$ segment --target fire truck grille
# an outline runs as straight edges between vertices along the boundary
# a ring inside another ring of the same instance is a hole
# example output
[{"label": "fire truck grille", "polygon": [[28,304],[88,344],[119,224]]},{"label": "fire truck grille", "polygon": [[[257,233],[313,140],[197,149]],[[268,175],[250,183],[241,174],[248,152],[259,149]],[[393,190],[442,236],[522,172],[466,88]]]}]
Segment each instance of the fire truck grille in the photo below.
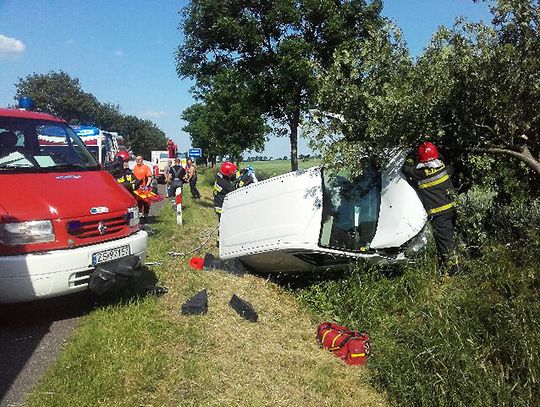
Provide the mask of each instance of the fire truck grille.
[{"label": "fire truck grille", "polygon": [[118,216],[105,219],[95,220],[83,222],[75,221],[71,221],[68,225],[68,233],[71,235],[81,239],[84,239],[110,235],[121,231],[126,225],[126,219],[122,216]]}]

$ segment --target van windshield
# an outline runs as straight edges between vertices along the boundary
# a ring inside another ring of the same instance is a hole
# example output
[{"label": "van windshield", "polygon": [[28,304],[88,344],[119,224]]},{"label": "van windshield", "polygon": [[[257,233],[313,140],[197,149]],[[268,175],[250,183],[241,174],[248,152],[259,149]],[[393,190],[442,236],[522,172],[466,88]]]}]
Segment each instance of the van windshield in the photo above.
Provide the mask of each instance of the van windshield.
[{"label": "van windshield", "polygon": [[366,165],[362,175],[351,179],[343,172],[332,174],[323,169],[323,211],[319,246],[347,251],[360,252],[369,250],[369,245],[376,233],[379,211],[381,191],[380,174],[373,165]]},{"label": "van windshield", "polygon": [[21,172],[48,172],[98,169],[99,165],[79,138],[70,127],[63,123],[49,121],[19,118],[0,117],[0,171]]}]

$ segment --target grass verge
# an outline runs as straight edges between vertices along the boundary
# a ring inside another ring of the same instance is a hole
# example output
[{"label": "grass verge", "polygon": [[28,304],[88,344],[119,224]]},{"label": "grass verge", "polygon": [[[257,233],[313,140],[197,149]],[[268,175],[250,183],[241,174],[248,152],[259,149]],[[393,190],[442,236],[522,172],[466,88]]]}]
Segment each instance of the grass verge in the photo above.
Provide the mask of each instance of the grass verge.
[{"label": "grass verge", "polygon": [[[162,297],[124,297],[108,305],[100,305],[84,319],[53,368],[44,377],[27,402],[32,406],[132,406],[137,405],[154,406],[200,405],[219,406],[349,405],[378,406],[386,404],[384,397],[366,385],[367,371],[363,368],[347,366],[327,352],[319,349],[315,340],[315,325],[290,293],[270,281],[250,275],[239,278],[220,272],[196,271],[188,267],[189,256],[177,258],[169,257],[167,251],[185,252],[199,245],[199,238],[216,225],[211,198],[212,172],[208,171],[201,174],[199,185],[202,197],[200,202],[193,202],[185,189],[184,226],[176,226],[173,209],[167,204],[154,227],[157,233],[150,239],[149,261],[163,260],[162,265],[153,269],[160,282],[169,288],[169,293]],[[202,316],[182,316],[179,311],[184,301],[204,287],[208,290],[209,312]],[[259,314],[259,322],[249,323],[241,318],[227,305],[233,293],[252,303]],[[207,251],[216,253],[214,238],[208,245],[193,255],[203,255]]]},{"label": "grass verge", "polygon": [[434,256],[428,254],[416,264],[397,269],[361,267],[343,279],[321,282],[297,291],[297,295],[312,312],[354,327],[369,330],[373,352],[369,365],[373,373],[372,384],[386,391],[398,405],[453,406],[527,406],[540,405],[539,381],[540,377],[540,296],[539,247],[532,245],[512,253],[506,246],[500,247],[493,246],[491,252],[468,263],[465,275],[441,280],[437,275]]}]

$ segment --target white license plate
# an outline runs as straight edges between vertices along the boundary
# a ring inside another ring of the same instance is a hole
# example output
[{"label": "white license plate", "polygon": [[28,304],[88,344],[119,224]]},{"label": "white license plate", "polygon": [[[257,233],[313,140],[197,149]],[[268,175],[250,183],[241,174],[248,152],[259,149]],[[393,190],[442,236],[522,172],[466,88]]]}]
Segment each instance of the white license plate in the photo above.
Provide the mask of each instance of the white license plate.
[{"label": "white license plate", "polygon": [[130,245],[125,245],[127,246],[123,246],[106,250],[92,254],[92,265],[95,266],[101,263],[109,262],[130,255]]}]

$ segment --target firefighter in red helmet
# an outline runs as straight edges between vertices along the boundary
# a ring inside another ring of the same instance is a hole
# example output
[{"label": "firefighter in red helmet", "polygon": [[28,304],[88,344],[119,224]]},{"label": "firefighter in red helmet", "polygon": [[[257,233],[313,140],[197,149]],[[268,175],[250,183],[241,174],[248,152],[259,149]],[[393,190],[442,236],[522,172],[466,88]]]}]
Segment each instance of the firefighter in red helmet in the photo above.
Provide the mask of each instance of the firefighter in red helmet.
[{"label": "firefighter in red helmet", "polygon": [[458,271],[457,264],[454,252],[455,248],[454,239],[454,229],[456,220],[455,199],[455,191],[450,176],[452,171],[442,161],[436,146],[430,142],[425,142],[418,146],[416,163],[412,158],[408,158],[402,168],[403,173],[416,191],[428,215],[437,249],[440,264],[441,274],[455,275]]},{"label": "firefighter in red helmet", "polygon": [[132,192],[138,188],[139,184],[128,164],[130,159],[130,154],[125,150],[119,150],[115,155],[114,166],[112,170],[110,171],[114,178],[127,189]]},{"label": "firefighter in red helmet", "polygon": [[214,206],[219,220],[221,215],[223,202],[226,194],[235,190],[236,188],[236,184],[235,182],[237,169],[236,164],[226,161],[221,164],[219,172],[216,175],[216,179],[213,190],[214,198]]}]

